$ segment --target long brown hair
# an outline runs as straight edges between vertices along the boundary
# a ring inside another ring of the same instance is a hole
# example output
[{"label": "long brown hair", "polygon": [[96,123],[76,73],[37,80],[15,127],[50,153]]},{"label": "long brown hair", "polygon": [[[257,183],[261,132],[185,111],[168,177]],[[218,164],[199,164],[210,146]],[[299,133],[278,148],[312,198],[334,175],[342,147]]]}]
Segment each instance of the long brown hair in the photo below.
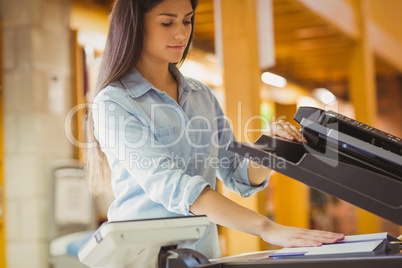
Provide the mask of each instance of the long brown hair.
[{"label": "long brown hair", "polygon": [[[137,64],[141,56],[143,45],[143,38],[144,20],[145,14],[149,12],[164,0],[116,0],[111,15],[111,21],[96,88],[93,97],[94,97],[104,88],[110,83],[119,79],[131,71]],[[109,189],[110,179],[111,174],[107,159],[94,135],[94,124],[91,110],[89,109],[86,120],[86,142],[96,145],[85,149],[86,173],[86,178],[92,193],[97,194]],[[175,64],[179,66],[184,62],[189,50],[193,36],[194,22],[194,15],[191,20],[192,27],[188,43],[183,53],[181,60]],[[199,0],[190,0],[194,12]]]}]

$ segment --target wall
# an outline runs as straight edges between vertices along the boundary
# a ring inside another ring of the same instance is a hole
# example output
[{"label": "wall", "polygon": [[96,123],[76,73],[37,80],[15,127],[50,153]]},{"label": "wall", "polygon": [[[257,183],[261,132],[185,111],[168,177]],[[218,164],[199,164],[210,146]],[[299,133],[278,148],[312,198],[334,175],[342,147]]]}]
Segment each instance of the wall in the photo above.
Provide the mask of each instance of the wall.
[{"label": "wall", "polygon": [[38,268],[47,267],[47,207],[49,192],[47,184],[51,164],[58,159],[72,157],[74,153],[64,134],[64,118],[71,102],[70,93],[71,67],[69,19],[70,1],[64,0],[0,0],[0,17],[3,21],[3,47],[4,107],[4,169],[6,209],[7,268],[23,267]]}]

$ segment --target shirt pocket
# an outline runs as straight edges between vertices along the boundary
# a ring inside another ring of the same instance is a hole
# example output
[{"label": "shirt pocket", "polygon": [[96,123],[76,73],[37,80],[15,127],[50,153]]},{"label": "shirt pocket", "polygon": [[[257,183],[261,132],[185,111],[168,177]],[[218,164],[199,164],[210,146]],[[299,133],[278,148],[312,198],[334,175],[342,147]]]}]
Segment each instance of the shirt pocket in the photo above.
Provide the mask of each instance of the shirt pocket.
[{"label": "shirt pocket", "polygon": [[155,146],[154,149],[158,149],[158,147],[163,147],[167,148],[170,152],[171,153],[171,157],[173,157],[177,155],[181,155],[182,149],[182,142],[183,134],[185,134],[181,132],[179,127],[175,126],[172,126],[168,127],[154,130],[154,134],[155,138],[160,144],[155,143],[150,145],[152,146],[150,147]]},{"label": "shirt pocket", "polygon": [[200,122],[196,129],[195,134],[197,142],[197,147],[198,151],[207,155],[209,155],[213,154],[213,148],[214,142],[212,139],[213,128],[212,125],[208,124],[205,122]]}]

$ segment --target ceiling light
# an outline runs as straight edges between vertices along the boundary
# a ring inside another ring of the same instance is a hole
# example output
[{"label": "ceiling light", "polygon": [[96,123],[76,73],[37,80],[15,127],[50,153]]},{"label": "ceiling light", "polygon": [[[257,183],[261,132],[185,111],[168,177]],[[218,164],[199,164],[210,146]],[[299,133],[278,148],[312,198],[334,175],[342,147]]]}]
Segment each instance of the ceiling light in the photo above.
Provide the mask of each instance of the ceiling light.
[{"label": "ceiling light", "polygon": [[334,94],[333,94],[328,90],[324,88],[318,88],[313,91],[313,93],[314,97],[319,100],[323,103],[326,104],[330,104],[336,101],[337,100]]},{"label": "ceiling light", "polygon": [[270,85],[282,88],[287,85],[287,81],[286,79],[282,77],[269,72],[264,72],[261,77],[262,81],[267,84]]}]

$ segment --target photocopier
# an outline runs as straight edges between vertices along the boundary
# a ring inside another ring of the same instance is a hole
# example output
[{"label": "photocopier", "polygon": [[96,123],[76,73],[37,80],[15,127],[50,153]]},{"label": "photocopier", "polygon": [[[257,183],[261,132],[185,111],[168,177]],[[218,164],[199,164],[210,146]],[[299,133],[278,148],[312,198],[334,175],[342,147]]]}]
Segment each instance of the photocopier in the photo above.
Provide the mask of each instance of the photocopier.
[{"label": "photocopier", "polygon": [[[307,185],[364,209],[402,226],[402,139],[332,111],[327,111],[312,107],[300,107],[293,119],[300,124],[302,133],[307,142],[299,143],[276,137],[262,135],[253,143],[231,142],[226,149],[301,182]],[[208,219],[204,216],[185,217],[119,222],[108,222],[102,225],[80,251],[79,255],[80,261],[91,267],[186,268],[190,267],[241,268],[283,267],[306,268],[323,267],[327,268],[372,267],[402,267],[402,255],[400,251],[400,241],[391,246],[387,244],[379,251],[371,255],[341,255],[310,258],[306,256],[286,258],[254,258],[250,256],[246,261],[242,257],[238,262],[234,259],[208,260],[201,253],[184,248],[187,243],[196,241],[203,233],[208,225]]]}]

